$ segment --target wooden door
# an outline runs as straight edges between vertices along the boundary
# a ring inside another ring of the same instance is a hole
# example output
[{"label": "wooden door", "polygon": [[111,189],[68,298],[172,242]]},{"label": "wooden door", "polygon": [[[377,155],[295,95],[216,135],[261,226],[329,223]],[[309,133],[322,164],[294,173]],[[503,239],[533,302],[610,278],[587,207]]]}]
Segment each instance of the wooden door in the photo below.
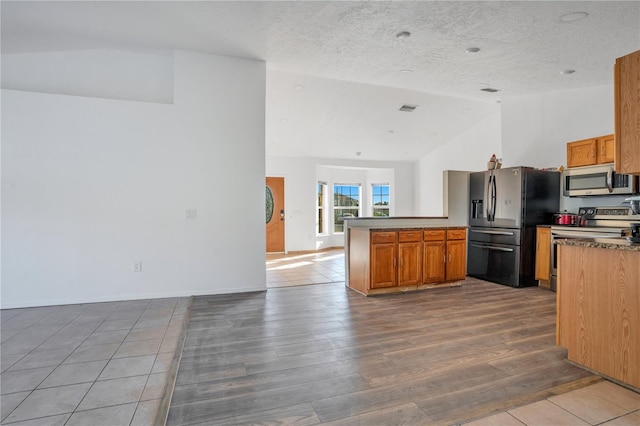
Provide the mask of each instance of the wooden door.
[{"label": "wooden door", "polygon": [[284,178],[280,177],[266,177],[265,199],[266,221],[266,252],[285,252],[285,227],[284,196]]},{"label": "wooden door", "polygon": [[608,136],[604,136],[597,139],[597,163],[600,164],[606,163],[610,163],[614,162],[615,158],[615,146],[614,135],[610,135]]},{"label": "wooden door", "polygon": [[466,240],[449,240],[447,243],[447,254],[446,277],[446,281],[455,280],[461,280],[466,278]]},{"label": "wooden door", "polygon": [[567,143],[567,167],[577,167],[596,164],[596,139],[589,139]]}]

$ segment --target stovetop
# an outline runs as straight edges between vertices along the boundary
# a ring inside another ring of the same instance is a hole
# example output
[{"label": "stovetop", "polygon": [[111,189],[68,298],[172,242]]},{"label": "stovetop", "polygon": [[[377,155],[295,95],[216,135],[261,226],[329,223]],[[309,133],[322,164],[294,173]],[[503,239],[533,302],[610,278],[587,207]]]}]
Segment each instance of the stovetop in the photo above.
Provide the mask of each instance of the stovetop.
[{"label": "stovetop", "polygon": [[578,214],[585,218],[586,226],[566,225],[552,225],[550,229],[558,231],[570,231],[588,234],[602,234],[620,236],[630,235],[631,223],[637,222],[640,223],[640,215],[633,215],[630,207],[612,206],[614,207],[583,207],[579,209]]}]

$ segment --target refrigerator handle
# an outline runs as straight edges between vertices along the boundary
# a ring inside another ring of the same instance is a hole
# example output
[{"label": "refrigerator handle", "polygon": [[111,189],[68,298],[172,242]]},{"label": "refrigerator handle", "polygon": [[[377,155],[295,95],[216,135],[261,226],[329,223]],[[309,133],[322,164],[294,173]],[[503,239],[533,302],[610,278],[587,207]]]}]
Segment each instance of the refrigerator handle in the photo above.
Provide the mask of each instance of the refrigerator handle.
[{"label": "refrigerator handle", "polygon": [[492,197],[491,205],[492,207],[491,220],[492,222],[495,218],[496,206],[497,196],[497,192],[496,177],[494,174],[493,178],[492,193]]},{"label": "refrigerator handle", "polygon": [[491,221],[491,209],[492,211],[491,204],[491,194],[490,196],[491,189],[491,185],[492,179],[493,177],[491,173],[489,173],[489,178],[488,183],[485,194],[486,206],[486,216],[487,220]]}]

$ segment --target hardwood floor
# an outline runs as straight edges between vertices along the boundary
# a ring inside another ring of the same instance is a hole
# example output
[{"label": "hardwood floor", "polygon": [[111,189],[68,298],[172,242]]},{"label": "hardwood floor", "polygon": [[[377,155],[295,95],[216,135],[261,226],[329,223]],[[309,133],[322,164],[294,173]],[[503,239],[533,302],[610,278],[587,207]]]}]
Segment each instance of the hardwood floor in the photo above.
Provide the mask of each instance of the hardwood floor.
[{"label": "hardwood floor", "polygon": [[555,345],[555,294],[538,288],[515,289],[468,278],[462,286],[367,298],[346,288],[340,283],[269,289],[265,292],[194,297],[191,318],[166,424],[345,424],[456,424],[519,406],[598,381],[600,377],[567,363],[565,351]]}]

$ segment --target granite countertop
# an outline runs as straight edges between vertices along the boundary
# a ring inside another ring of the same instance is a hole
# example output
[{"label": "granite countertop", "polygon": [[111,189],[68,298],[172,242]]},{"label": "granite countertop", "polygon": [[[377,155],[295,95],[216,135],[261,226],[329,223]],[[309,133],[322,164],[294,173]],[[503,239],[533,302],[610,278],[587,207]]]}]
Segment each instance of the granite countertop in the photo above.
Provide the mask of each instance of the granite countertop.
[{"label": "granite countertop", "polygon": [[591,248],[598,248],[634,251],[640,252],[640,244],[630,242],[624,237],[617,237],[613,238],[591,238],[559,239],[554,242],[559,245],[577,246]]}]

